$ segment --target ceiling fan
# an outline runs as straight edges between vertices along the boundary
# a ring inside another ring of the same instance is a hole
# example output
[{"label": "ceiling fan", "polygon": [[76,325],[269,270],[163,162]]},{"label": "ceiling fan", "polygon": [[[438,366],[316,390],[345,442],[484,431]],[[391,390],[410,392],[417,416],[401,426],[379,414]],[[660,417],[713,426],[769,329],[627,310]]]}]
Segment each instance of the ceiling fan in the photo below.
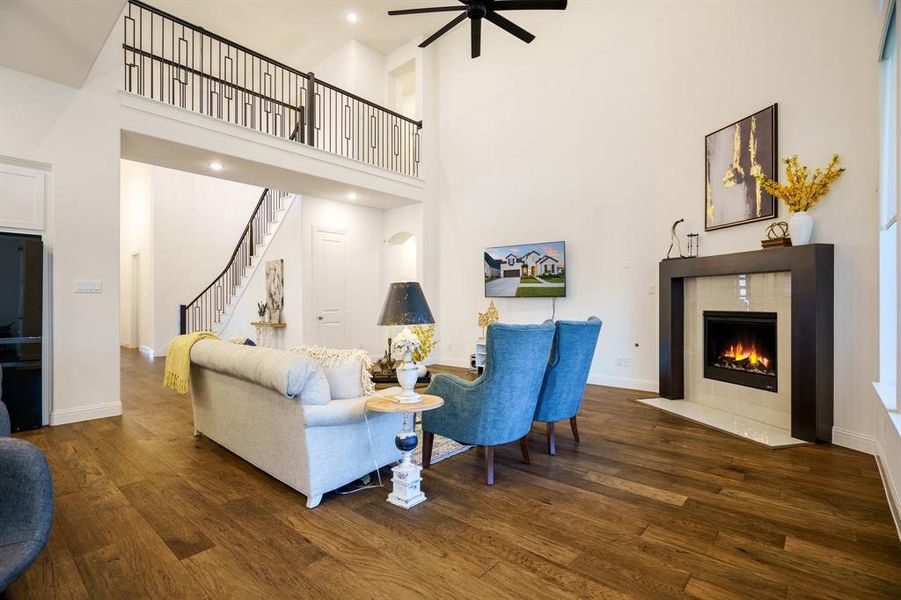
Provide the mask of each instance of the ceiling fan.
[{"label": "ceiling fan", "polygon": [[392,10],[387,13],[392,16],[440,12],[462,11],[460,14],[421,43],[419,47],[424,48],[468,18],[471,22],[471,53],[473,59],[481,55],[481,22],[485,19],[525,42],[530,43],[534,40],[535,36],[498,13],[502,11],[527,10],[566,10],[568,0],[459,0],[462,5],[398,10]]}]

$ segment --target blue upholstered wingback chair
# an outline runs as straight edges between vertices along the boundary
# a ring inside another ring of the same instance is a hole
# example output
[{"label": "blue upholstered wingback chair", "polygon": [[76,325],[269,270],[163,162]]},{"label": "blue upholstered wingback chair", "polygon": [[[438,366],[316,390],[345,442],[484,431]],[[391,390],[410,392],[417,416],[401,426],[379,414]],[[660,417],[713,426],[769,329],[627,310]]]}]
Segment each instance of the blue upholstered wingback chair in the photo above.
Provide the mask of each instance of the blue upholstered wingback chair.
[{"label": "blue upholstered wingback chair", "polygon": [[[495,323],[488,327],[486,366],[481,376],[472,382],[447,374],[436,374],[426,392],[442,397],[446,403],[442,408],[423,413],[423,466],[429,468],[434,433],[462,443],[485,446],[486,480],[489,486],[494,483],[494,446],[522,440],[530,430],[555,331],[553,325],[519,325]],[[524,457],[528,463],[528,449],[523,445]]]},{"label": "blue upholstered wingback chair", "polygon": [[53,512],[53,497],[51,477],[47,461],[39,449],[27,441],[11,438],[9,417],[5,405],[0,400],[0,594],[32,564],[46,545],[50,534]]},{"label": "blue upholstered wingback chair", "polygon": [[585,321],[557,321],[555,337],[547,370],[545,374],[533,420],[547,423],[547,438],[548,450],[551,455],[556,453],[554,428],[555,422],[569,418],[575,442],[579,441],[577,419],[602,323],[598,318],[592,317]]}]

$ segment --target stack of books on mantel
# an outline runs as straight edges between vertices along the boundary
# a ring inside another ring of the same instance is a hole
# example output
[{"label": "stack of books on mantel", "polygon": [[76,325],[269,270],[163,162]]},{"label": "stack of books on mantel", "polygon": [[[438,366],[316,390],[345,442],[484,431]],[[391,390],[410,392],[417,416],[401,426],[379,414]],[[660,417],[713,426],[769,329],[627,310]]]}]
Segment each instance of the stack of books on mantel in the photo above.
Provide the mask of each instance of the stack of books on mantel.
[{"label": "stack of books on mantel", "polygon": [[761,247],[765,249],[781,247],[787,247],[792,246],[791,237],[781,238],[767,239],[761,241]]}]

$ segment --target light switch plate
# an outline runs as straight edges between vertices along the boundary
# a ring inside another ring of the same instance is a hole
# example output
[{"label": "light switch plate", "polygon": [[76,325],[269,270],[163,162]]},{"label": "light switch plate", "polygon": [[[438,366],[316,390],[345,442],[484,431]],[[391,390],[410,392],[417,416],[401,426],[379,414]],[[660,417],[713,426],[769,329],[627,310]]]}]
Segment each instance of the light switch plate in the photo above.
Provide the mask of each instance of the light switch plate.
[{"label": "light switch plate", "polygon": [[102,280],[75,280],[75,293],[101,294],[103,291],[103,284]]}]

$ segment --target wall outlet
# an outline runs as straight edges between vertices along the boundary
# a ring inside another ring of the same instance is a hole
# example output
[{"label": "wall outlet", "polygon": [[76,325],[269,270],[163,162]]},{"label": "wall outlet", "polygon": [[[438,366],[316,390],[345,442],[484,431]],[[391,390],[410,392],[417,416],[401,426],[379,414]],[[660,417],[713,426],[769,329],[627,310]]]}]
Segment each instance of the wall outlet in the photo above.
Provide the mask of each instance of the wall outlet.
[{"label": "wall outlet", "polygon": [[618,357],[617,360],[617,366],[620,367],[629,367],[630,365],[630,358],[628,357]]},{"label": "wall outlet", "polygon": [[628,258],[624,258],[623,261],[623,269],[630,269],[631,267],[631,260]]},{"label": "wall outlet", "polygon": [[648,287],[648,294],[650,295],[654,295],[656,292],[656,288],[655,284],[650,284]]},{"label": "wall outlet", "polygon": [[103,291],[103,284],[102,280],[75,280],[75,293],[80,293],[101,294]]}]

